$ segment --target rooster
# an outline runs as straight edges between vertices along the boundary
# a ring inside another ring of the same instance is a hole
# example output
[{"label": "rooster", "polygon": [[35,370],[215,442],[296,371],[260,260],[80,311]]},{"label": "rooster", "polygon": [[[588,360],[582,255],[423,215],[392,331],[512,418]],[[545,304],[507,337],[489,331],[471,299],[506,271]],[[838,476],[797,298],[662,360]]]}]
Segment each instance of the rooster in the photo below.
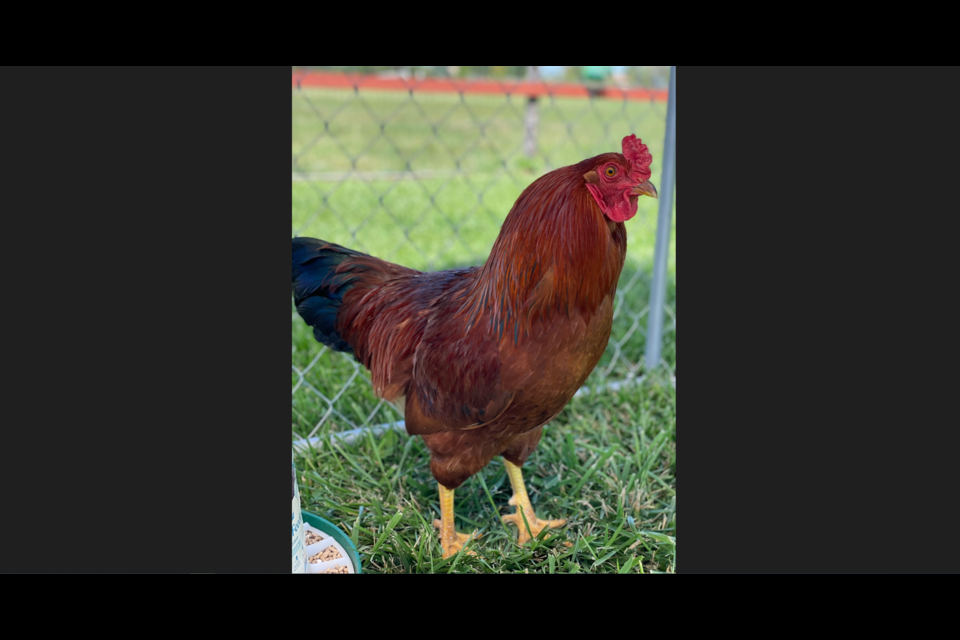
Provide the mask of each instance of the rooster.
[{"label": "rooster", "polygon": [[487,261],[481,267],[426,273],[400,266],[324,241],[305,237],[293,238],[293,292],[298,313],[313,330],[317,340],[333,350],[348,353],[370,370],[376,395],[403,408],[407,433],[422,437],[431,454],[431,472],[438,483],[442,518],[433,523],[439,530],[444,559],[456,554],[471,537],[454,530],[454,490],[501,454],[514,492],[509,502],[518,510],[501,518],[518,526],[521,545],[545,529],[562,526],[566,520],[543,519],[534,513],[520,469],[539,442],[543,427],[559,413],[597,365],[611,333],[615,291],[625,258],[626,234],[624,223],[636,214],[638,196],[658,197],[649,179],[652,156],[642,141],[632,134],[622,140],[622,153],[607,153],[546,173],[523,191],[508,214]]}]

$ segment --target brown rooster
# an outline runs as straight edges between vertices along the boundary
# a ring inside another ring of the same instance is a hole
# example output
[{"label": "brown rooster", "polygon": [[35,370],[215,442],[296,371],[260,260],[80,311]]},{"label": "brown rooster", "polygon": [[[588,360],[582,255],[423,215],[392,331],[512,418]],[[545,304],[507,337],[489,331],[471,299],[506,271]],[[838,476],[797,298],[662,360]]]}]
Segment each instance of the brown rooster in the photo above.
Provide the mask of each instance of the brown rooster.
[{"label": "brown rooster", "polygon": [[634,134],[622,140],[622,153],[606,153],[545,174],[523,191],[511,210],[484,266],[425,274],[313,238],[293,238],[293,289],[298,312],[321,342],[334,350],[350,353],[371,371],[376,394],[403,407],[407,433],[422,436],[431,454],[431,472],[439,484],[441,520],[433,522],[440,530],[444,558],[456,553],[470,537],[454,530],[453,491],[498,455],[503,455],[514,494],[510,501],[518,511],[502,518],[517,525],[521,545],[547,527],[561,526],[566,520],[545,520],[535,516],[519,469],[541,439],[542,428],[564,408],[598,363],[611,333],[614,295],[625,257],[626,233],[623,222],[636,215],[638,195],[658,196],[649,180],[652,155]]}]

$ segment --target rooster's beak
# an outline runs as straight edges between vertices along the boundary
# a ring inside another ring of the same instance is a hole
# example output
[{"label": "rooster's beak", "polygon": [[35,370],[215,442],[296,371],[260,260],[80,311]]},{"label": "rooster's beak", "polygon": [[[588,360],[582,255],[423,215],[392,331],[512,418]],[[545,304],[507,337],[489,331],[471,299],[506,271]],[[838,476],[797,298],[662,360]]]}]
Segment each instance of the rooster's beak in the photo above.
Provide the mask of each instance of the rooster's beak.
[{"label": "rooster's beak", "polygon": [[630,193],[635,196],[646,195],[654,198],[658,198],[657,190],[652,183],[648,181],[644,181],[632,189]]}]

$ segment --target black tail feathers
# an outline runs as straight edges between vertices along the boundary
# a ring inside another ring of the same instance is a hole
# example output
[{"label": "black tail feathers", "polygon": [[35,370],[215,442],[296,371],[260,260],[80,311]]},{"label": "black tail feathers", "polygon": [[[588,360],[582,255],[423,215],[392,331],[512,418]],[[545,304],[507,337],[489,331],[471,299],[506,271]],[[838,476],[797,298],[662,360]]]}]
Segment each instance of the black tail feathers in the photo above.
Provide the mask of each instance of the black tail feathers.
[{"label": "black tail feathers", "polygon": [[293,238],[293,285],[294,299],[299,315],[313,328],[316,339],[333,350],[352,354],[354,350],[336,330],[336,319],[343,296],[350,289],[355,278],[349,273],[336,274],[335,270],[343,261],[353,256],[364,255],[334,244],[311,238]]}]

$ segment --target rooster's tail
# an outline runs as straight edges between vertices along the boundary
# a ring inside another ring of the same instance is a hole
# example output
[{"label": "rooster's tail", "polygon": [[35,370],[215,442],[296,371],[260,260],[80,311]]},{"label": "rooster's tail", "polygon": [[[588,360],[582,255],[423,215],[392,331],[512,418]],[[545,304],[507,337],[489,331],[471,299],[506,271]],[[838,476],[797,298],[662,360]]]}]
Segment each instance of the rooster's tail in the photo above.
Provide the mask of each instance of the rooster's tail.
[{"label": "rooster's tail", "polygon": [[[369,322],[377,316],[383,295],[364,303],[365,294],[398,277],[418,275],[419,272],[331,243],[311,238],[299,237],[293,239],[292,273],[294,300],[299,314],[312,329],[318,341],[334,350],[357,355],[356,351],[365,352],[365,342],[370,331]],[[343,322],[355,323],[345,327]],[[348,332],[347,336],[342,335],[341,331]]]},{"label": "rooster's tail", "polygon": [[350,272],[337,273],[337,269],[348,259],[356,257],[368,257],[363,254],[334,244],[311,238],[293,238],[293,284],[294,300],[298,313],[313,330],[317,340],[331,349],[352,354],[354,349],[337,330],[336,319],[344,296],[355,284],[358,274]]}]

